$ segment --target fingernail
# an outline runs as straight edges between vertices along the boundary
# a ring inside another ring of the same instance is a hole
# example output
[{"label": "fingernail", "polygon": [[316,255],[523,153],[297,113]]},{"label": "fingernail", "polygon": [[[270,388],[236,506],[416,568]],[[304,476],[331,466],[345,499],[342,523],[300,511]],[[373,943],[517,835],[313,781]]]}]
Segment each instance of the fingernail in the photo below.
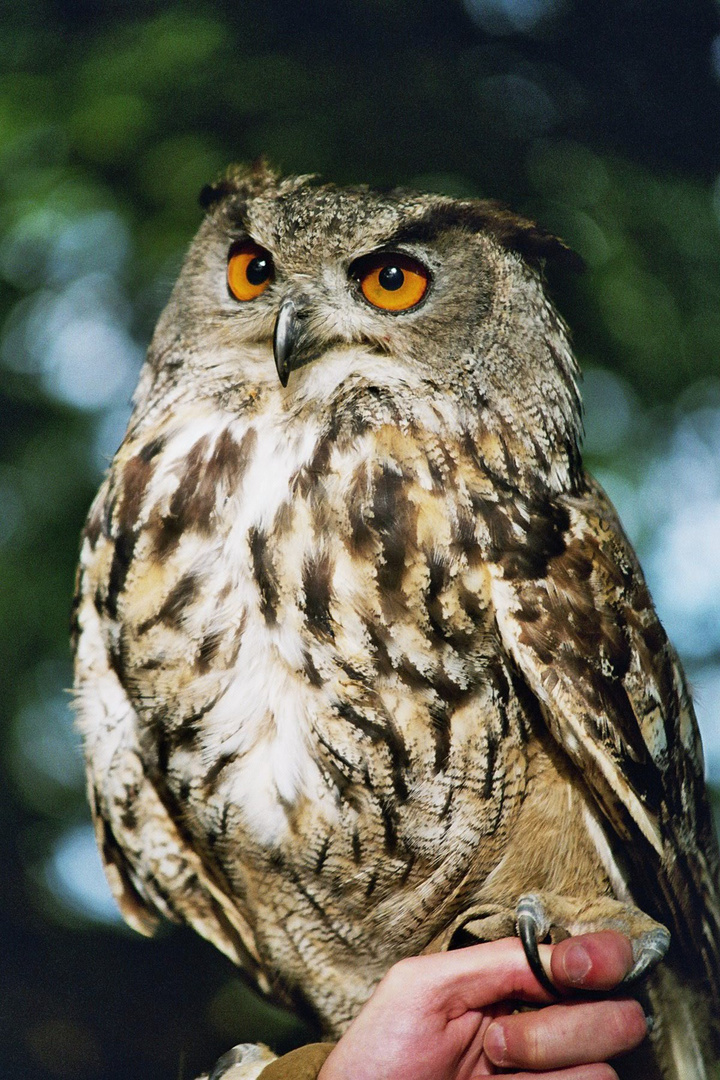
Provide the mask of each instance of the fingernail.
[{"label": "fingernail", "polygon": [[581,983],[585,978],[589,972],[592,966],[592,960],[586,948],[580,944],[571,944],[568,948],[563,957],[563,971],[568,981],[572,984]]},{"label": "fingernail", "polygon": [[507,1047],[505,1035],[503,1027],[500,1023],[492,1022],[485,1033],[483,1045],[486,1053],[493,1063],[497,1065],[502,1065],[506,1058],[507,1051]]}]

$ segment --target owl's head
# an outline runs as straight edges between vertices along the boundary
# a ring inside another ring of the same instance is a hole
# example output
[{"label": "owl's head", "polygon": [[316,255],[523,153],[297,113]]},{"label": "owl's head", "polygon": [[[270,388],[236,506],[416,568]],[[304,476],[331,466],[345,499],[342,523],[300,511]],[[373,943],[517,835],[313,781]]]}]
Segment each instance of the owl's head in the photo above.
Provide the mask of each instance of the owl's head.
[{"label": "owl's head", "polygon": [[577,266],[578,258],[560,240],[495,203],[394,190],[389,192],[319,183],[312,177],[281,178],[263,163],[247,169],[234,168],[200,195],[207,214],[193,243],[151,349],[151,363],[179,363],[196,375],[201,392],[222,392],[226,400],[232,384],[274,395],[291,410],[300,402],[329,403],[366,388],[410,396],[451,395],[471,409],[490,408],[510,418],[545,410],[559,438],[577,438],[580,408],[574,381],[575,367],[564,326],[544,291],[542,268],[548,260]]}]

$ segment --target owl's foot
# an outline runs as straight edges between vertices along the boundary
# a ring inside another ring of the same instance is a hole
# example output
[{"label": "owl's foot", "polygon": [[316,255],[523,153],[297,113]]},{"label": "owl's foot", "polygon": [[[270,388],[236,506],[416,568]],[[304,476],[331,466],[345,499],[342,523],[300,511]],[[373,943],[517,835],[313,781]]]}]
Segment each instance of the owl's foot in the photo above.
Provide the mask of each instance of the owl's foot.
[{"label": "owl's foot", "polygon": [[587,902],[548,893],[535,893],[522,896],[516,905],[516,927],[531,969],[542,986],[553,994],[557,993],[540,960],[538,943],[548,938],[555,943],[569,936],[605,930],[615,930],[626,935],[632,943],[634,965],[620,985],[628,985],[639,981],[665,956],[670,943],[670,935],[665,927],[651,919],[637,908],[608,898],[602,898]]}]

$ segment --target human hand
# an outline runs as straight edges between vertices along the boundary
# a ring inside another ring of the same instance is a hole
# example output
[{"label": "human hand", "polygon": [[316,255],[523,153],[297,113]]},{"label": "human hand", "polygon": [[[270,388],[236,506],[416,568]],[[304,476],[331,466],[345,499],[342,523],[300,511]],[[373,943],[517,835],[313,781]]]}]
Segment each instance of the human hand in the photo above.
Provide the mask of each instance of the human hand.
[{"label": "human hand", "polygon": [[[404,959],[391,969],[325,1062],[317,1080],[468,1080],[501,1072],[520,1080],[530,1076],[547,1080],[618,1080],[607,1059],[635,1048],[647,1034],[646,1020],[638,1002],[630,998],[573,1000],[572,992],[579,989],[600,993],[613,989],[633,965],[630,942],[618,933],[602,932],[568,939],[555,946],[540,946],[541,958],[564,1001],[553,1000],[532,975],[519,939],[505,939],[447,952]],[[547,1006],[539,1010],[512,1013],[519,1001]]]}]

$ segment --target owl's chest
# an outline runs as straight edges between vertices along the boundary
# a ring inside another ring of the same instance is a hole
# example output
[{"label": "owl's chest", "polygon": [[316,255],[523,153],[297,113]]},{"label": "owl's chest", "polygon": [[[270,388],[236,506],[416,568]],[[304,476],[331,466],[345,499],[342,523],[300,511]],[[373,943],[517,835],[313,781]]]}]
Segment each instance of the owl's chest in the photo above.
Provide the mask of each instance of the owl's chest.
[{"label": "owl's chest", "polygon": [[[505,767],[497,750],[508,729],[508,682],[499,665],[483,564],[473,539],[462,477],[455,466],[452,484],[439,477],[439,449],[388,429],[339,443],[309,424],[288,427],[271,418],[219,427],[203,417],[191,434],[185,429],[168,442],[145,491],[144,524],[123,596],[124,657],[142,723],[152,732],[162,731],[163,768],[193,832],[217,837],[218,849],[271,852],[300,832],[311,851],[340,826],[351,862],[362,834],[367,865],[386,860],[388,844],[438,863],[448,828],[475,835],[478,798],[488,805],[502,787]],[[481,827],[489,833],[496,808]]]}]

